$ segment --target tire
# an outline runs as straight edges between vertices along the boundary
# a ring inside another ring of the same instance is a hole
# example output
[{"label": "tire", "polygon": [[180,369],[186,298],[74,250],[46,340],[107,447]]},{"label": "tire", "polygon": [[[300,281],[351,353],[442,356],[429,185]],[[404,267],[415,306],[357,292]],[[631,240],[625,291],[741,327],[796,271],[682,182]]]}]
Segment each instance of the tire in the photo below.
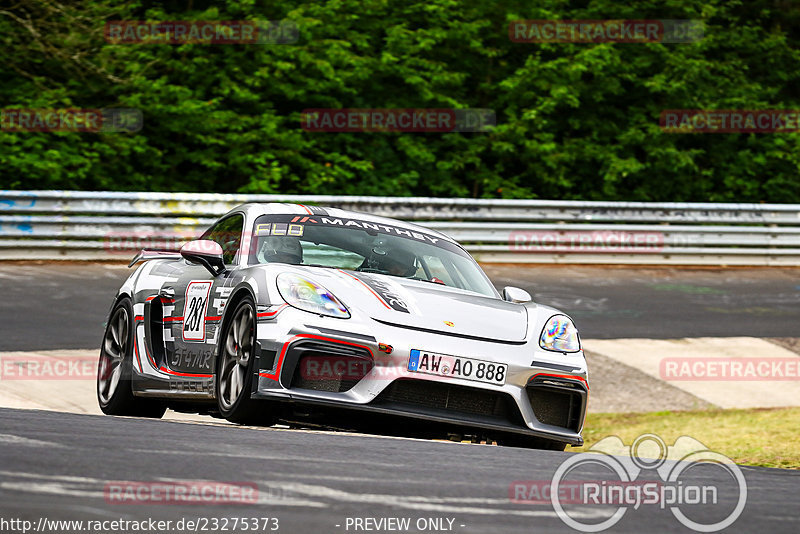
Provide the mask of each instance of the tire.
[{"label": "tire", "polygon": [[216,369],[215,392],[220,415],[231,422],[239,424],[251,424],[270,425],[275,423],[270,403],[251,399],[255,361],[254,349],[256,342],[256,316],[254,302],[249,295],[239,301],[229,319],[226,320],[218,351]]},{"label": "tire", "polygon": [[543,450],[564,451],[567,444],[563,442],[554,441],[541,438],[519,435],[508,435],[497,442],[500,445],[505,446]]},{"label": "tire", "polygon": [[132,306],[130,298],[126,297],[119,301],[112,310],[105,330],[100,352],[97,377],[97,399],[101,410],[108,415],[161,418],[166,410],[166,405],[160,401],[134,397],[132,389],[132,375],[134,336]]}]

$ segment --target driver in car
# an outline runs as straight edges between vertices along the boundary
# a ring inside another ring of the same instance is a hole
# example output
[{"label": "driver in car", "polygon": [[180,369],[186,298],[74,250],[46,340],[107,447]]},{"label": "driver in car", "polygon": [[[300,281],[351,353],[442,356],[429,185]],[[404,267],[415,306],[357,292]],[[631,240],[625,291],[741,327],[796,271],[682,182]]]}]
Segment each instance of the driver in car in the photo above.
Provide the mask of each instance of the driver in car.
[{"label": "driver in car", "polygon": [[409,277],[413,276],[417,272],[417,267],[415,262],[416,256],[411,252],[404,249],[396,248],[386,251],[383,255],[375,254],[374,256],[377,268],[396,276]]},{"label": "driver in car", "polygon": [[257,257],[259,263],[282,263],[300,265],[303,260],[303,252],[301,244],[298,239],[290,237],[269,236],[262,238]]}]

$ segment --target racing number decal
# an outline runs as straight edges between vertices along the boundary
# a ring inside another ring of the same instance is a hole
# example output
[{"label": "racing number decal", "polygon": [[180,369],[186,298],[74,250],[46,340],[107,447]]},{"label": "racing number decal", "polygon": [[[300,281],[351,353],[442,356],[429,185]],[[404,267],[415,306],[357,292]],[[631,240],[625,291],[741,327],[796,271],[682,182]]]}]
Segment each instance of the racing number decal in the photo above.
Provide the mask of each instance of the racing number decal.
[{"label": "racing number decal", "polygon": [[199,332],[202,309],[204,302],[203,297],[192,297],[189,303],[190,312],[186,319],[184,332]]},{"label": "racing number decal", "polygon": [[184,341],[205,341],[205,317],[208,304],[208,299],[212,283],[211,281],[201,281],[199,282],[190,282],[186,291],[184,309],[184,321],[182,335]]}]

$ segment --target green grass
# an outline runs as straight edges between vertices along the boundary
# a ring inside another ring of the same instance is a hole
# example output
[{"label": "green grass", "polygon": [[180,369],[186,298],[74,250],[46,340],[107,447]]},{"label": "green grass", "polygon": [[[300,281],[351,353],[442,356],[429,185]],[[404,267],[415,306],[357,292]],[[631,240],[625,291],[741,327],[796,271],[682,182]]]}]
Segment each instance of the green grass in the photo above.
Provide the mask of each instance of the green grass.
[{"label": "green grass", "polygon": [[584,447],[567,449],[574,452],[583,452],[603,438],[614,435],[620,437],[626,445],[630,445],[637,436],[647,433],[659,435],[668,445],[672,445],[679,436],[686,435],[699,440],[711,450],[726,455],[738,464],[773,467],[800,469],[800,408],[781,408],[777,409],[749,409],[638,413],[604,413],[587,415],[583,435],[586,443]]}]

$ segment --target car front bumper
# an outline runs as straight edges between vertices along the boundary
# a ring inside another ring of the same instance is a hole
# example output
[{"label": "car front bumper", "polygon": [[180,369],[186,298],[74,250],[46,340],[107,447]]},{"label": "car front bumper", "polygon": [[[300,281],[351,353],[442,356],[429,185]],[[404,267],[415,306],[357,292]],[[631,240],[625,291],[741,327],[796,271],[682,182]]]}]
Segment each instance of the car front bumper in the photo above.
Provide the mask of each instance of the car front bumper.
[{"label": "car front bumper", "polygon": [[[265,311],[259,314],[257,337],[260,346],[254,397],[399,416],[484,430],[487,434],[498,433],[524,435],[580,446],[584,443],[581,435],[588,397],[588,375],[583,352],[571,354],[549,353],[538,348],[537,342],[509,343],[464,339],[457,336],[416,331],[373,321],[344,320],[318,316],[284,306],[276,313]],[[508,364],[505,384],[495,384],[410,372],[407,365],[412,349]],[[319,370],[319,362],[328,370],[316,376],[308,377],[309,357]]]}]

